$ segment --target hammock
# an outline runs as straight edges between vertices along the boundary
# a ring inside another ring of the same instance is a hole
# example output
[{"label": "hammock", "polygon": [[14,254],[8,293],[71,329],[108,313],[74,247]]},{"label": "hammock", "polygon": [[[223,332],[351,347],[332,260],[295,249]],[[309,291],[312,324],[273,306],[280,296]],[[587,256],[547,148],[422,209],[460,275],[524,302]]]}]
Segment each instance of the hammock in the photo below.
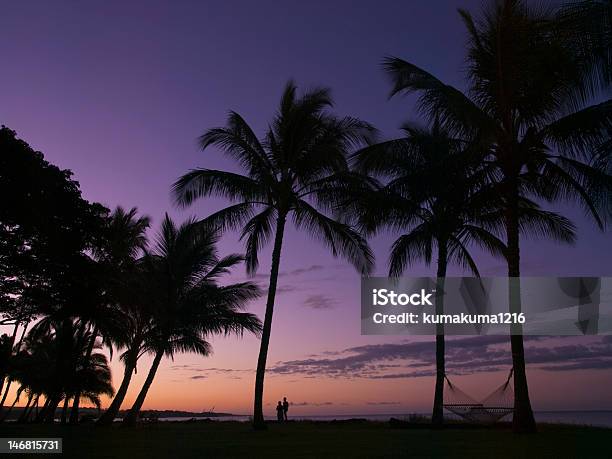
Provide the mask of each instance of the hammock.
[{"label": "hammock", "polygon": [[442,406],[450,412],[470,422],[478,423],[491,424],[500,420],[514,411],[513,389],[510,381],[514,370],[511,370],[505,382],[486,397],[482,401],[478,401],[468,395],[451,382],[445,375],[447,389],[445,392],[445,402]]}]

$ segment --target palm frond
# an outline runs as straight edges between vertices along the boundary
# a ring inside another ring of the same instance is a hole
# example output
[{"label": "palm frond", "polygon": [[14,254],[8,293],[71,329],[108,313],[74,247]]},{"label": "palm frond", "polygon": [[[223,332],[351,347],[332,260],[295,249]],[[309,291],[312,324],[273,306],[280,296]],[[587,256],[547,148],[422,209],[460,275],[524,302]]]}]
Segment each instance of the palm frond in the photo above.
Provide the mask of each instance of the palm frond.
[{"label": "palm frond", "polygon": [[393,86],[391,96],[401,93],[408,94],[415,92],[419,93],[419,110],[432,121],[437,117],[450,132],[467,136],[481,130],[494,132],[496,128],[495,124],[479,107],[460,91],[453,87],[445,84],[426,71],[411,63],[396,57],[387,57],[383,63],[383,68],[391,78]]},{"label": "palm frond", "polygon": [[266,152],[249,125],[238,113],[231,111],[228,117],[226,127],[216,128],[211,129],[204,133],[199,139],[200,147],[204,150],[213,145],[222,149],[231,156],[235,158],[248,172],[250,177],[265,182],[269,182],[273,181],[275,172],[274,165],[268,157]]},{"label": "palm frond", "polygon": [[181,177],[173,184],[172,191],[177,205],[184,207],[189,205],[199,198],[211,196],[221,196],[229,199],[233,201],[244,201],[248,202],[259,201],[265,201],[267,197],[262,188],[261,184],[251,178],[242,175],[218,170],[200,169],[193,169]]},{"label": "palm frond", "polygon": [[258,259],[258,255],[259,251],[269,240],[273,230],[273,222],[277,212],[274,207],[269,206],[248,221],[244,226],[241,235],[241,239],[247,238],[245,258],[247,273],[254,274],[257,270],[259,264]]},{"label": "palm frond", "polygon": [[374,256],[365,239],[356,231],[348,225],[337,221],[322,214],[304,200],[299,200],[294,207],[293,219],[296,227],[304,229],[313,237],[322,239],[328,246],[334,256],[341,256],[345,258],[350,262],[363,274],[368,274],[372,269],[374,262]]},{"label": "palm frond", "polygon": [[431,262],[435,240],[430,229],[426,223],[422,223],[414,228],[410,233],[402,235],[393,242],[389,257],[389,277],[398,277],[402,275],[407,267],[419,260],[423,260],[428,266]]},{"label": "palm frond", "polygon": [[572,158],[581,158],[589,161],[603,143],[611,139],[612,131],[612,100],[608,100],[599,104],[590,106],[561,118],[546,126],[540,133],[540,137],[551,144],[559,154]]}]

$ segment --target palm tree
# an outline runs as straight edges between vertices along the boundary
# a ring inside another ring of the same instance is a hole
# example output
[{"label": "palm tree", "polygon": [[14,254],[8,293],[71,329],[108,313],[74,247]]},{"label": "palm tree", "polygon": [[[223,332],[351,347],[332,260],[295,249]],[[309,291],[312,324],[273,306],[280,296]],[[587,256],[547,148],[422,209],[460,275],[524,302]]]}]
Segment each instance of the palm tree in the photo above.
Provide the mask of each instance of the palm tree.
[{"label": "palm tree", "polygon": [[124,319],[121,324],[113,333],[113,343],[120,349],[125,349],[120,358],[124,365],[124,372],[122,381],[111,403],[108,408],[97,421],[97,425],[110,425],[117,416],[128,390],[132,377],[136,372],[137,363],[140,357],[149,351],[147,338],[151,333],[153,325],[153,311],[151,305],[146,301],[149,290],[149,282],[147,273],[144,268],[145,260],[141,258],[135,267],[124,280],[124,285],[122,289],[118,306]]},{"label": "palm tree", "polygon": [[[67,408],[68,401],[72,398],[76,402],[77,397],[84,398],[94,405],[100,410],[101,404],[101,394],[111,398],[114,393],[112,383],[112,379],[107,357],[103,353],[95,351],[102,348],[102,345],[93,338],[93,331],[86,335],[77,341],[81,345],[74,348],[72,358],[75,362],[73,366],[74,370],[74,374],[68,379],[64,390],[65,396],[65,411]],[[90,345],[93,339],[94,345]],[[62,418],[65,419],[65,412]],[[71,422],[76,422],[71,419]]]},{"label": "palm tree", "polygon": [[[24,347],[11,358],[11,379],[18,383],[20,391],[24,391],[32,396],[36,399],[41,396],[49,397],[50,391],[50,383],[54,378],[56,363],[55,365],[56,347],[53,337],[53,334],[49,333],[34,337],[32,333],[24,339]],[[22,420],[27,420],[26,416],[22,416]]]},{"label": "palm tree", "polygon": [[[372,146],[356,153],[356,165],[361,172],[384,178],[388,182],[356,200],[360,208],[356,209],[362,224],[370,234],[386,226],[403,233],[393,244],[389,258],[389,276],[399,278],[410,264],[422,260],[429,266],[437,249],[437,279],[435,305],[436,315],[444,312],[444,283],[449,262],[454,262],[464,266],[478,276],[477,266],[469,251],[469,245],[474,243],[497,255],[503,255],[505,245],[478,220],[494,211],[495,198],[487,187],[487,171],[476,162],[474,156],[464,151],[468,145],[461,140],[452,138],[435,122],[430,131],[407,124],[402,127],[407,137]],[[440,324],[436,326],[436,377],[432,415],[432,424],[438,428],[443,424],[443,398],[445,371],[445,347],[444,326]]]},{"label": "palm tree", "polygon": [[225,127],[210,129],[200,137],[200,145],[203,150],[211,146],[219,147],[227,154],[237,160],[245,171],[245,175],[217,170],[195,169],[182,176],[174,185],[173,191],[178,205],[187,206],[198,198],[215,195],[228,198],[233,204],[207,218],[206,223],[224,229],[241,229],[241,239],[246,239],[246,264],[248,273],[254,274],[258,266],[258,251],[274,235],[272,259],[263,330],[256,372],[253,421],[255,429],[265,428],[263,413],[263,399],[264,381],[286,219],[291,215],[295,225],[327,244],[334,256],[340,255],[348,259],[362,273],[368,273],[373,263],[373,256],[365,240],[351,227],[323,213],[333,208],[334,191],[355,186],[355,178],[350,173],[346,158],[351,149],[361,146],[371,140],[374,129],[365,122],[350,117],[338,118],[327,112],[333,103],[328,89],[316,89],[298,96],[294,82],[289,82],[284,89],[277,114],[262,139],[258,139],[251,128],[238,113],[231,112]]},{"label": "palm tree", "polygon": [[238,283],[221,286],[217,281],[235,265],[243,261],[243,257],[233,254],[220,259],[217,255],[216,245],[219,237],[218,231],[189,220],[179,227],[166,215],[153,252],[146,255],[144,260],[148,289],[146,299],[153,307],[153,324],[146,338],[147,349],[154,354],[154,360],[141,390],[123,421],[127,424],[135,423],[163,356],[171,357],[177,352],[194,352],[207,357],[213,350],[206,339],[215,334],[232,334],[242,335],[245,331],[259,333],[261,327],[260,322],[255,315],[241,311],[250,300],[259,296],[259,288],[251,282]]},{"label": "palm tree", "polygon": [[[571,34],[560,34],[552,12],[536,11],[518,0],[494,1],[480,20],[474,20],[468,12],[459,10],[470,36],[467,54],[469,90],[468,95],[442,82],[424,70],[409,62],[393,57],[386,59],[385,66],[394,83],[392,94],[418,92],[420,110],[430,118],[438,117],[451,134],[473,135],[490,146],[483,160],[495,166],[498,172],[497,189],[503,199],[503,216],[507,249],[508,276],[515,279],[520,277],[520,202],[525,195],[548,201],[568,200],[581,203],[601,228],[612,210],[611,196],[612,180],[609,174],[609,154],[600,147],[607,141],[612,130],[612,100],[589,106],[591,72],[585,72],[586,66],[567,39]],[[510,333],[514,374],[515,405],[513,425],[515,431],[528,432],[536,430],[528,389],[521,325],[516,325]],[[521,312],[520,283],[510,281],[510,312]]]},{"label": "palm tree", "polygon": [[111,372],[105,355],[95,351],[102,346],[98,343],[94,343],[93,352],[88,352],[91,340],[91,332],[82,333],[83,328],[76,321],[64,320],[60,322],[45,321],[41,326],[34,327],[26,338],[24,348],[15,355],[11,377],[15,381],[19,383],[18,396],[25,391],[28,395],[28,406],[35,397],[44,396],[46,400],[44,408],[39,415],[38,421],[52,422],[58,405],[64,398],[64,420],[68,402],[77,392],[99,407],[101,395],[112,396],[114,392],[111,383]]},{"label": "palm tree", "polygon": [[[102,335],[103,339],[110,345],[115,341],[115,335],[120,334],[126,323],[130,322],[131,318],[126,316],[126,311],[119,303],[126,286],[126,279],[130,278],[131,273],[135,268],[136,260],[141,252],[146,249],[147,243],[146,232],[150,223],[149,218],[145,216],[138,216],[138,208],[132,208],[127,211],[119,206],[109,215],[101,232],[100,242],[94,247],[93,254],[99,268],[100,278],[104,284],[102,291],[101,300],[96,306],[80,313],[84,327],[91,327],[90,339],[86,354],[91,354],[98,335]],[[74,394],[72,409],[70,415],[70,424],[78,423],[79,417],[80,392]]]}]

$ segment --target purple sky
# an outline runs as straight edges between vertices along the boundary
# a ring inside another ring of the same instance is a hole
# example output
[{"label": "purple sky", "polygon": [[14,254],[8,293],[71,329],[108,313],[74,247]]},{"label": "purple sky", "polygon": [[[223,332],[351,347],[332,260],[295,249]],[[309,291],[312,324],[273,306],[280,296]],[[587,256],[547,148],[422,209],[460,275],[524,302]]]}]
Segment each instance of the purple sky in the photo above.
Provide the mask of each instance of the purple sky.
[{"label": "purple sky", "polygon": [[[0,42],[2,46],[2,64],[0,68],[0,120],[55,164],[73,170],[86,198],[110,206],[138,207],[158,224],[165,210],[180,219],[190,214],[203,216],[225,204],[217,199],[200,203],[183,213],[172,208],[168,188],[177,177],[192,167],[236,168],[213,149],[203,154],[197,150],[196,139],[207,128],[224,124],[228,110],[237,110],[260,133],[272,115],[285,82],[293,77],[300,87],[331,86],[338,114],[358,116],[376,125],[386,137],[397,136],[400,122],[415,118],[411,99],[387,100],[389,85],[379,65],[385,54],[409,59],[450,83],[462,87],[464,31],[455,9],[460,6],[476,11],[481,1],[379,2],[352,1],[270,2],[222,2],[91,2],[83,9],[75,2],[4,2],[0,11]],[[285,274],[274,325],[270,363],[287,362],[359,346],[404,341],[359,336],[358,277],[340,260],[333,260],[322,247],[289,229],[281,266]],[[595,230],[577,209],[562,210],[578,222],[581,237],[575,248],[560,247],[548,242],[524,242],[523,273],[527,275],[611,275],[612,237]],[[243,340],[217,341],[216,355],[207,361],[189,355],[164,365],[158,392],[153,388],[150,406],[178,406],[199,409],[197,392],[209,389],[202,377],[188,383],[173,373],[172,364],[251,370],[254,366],[258,342],[250,337]],[[390,235],[374,239],[379,274],[384,274]],[[479,257],[483,274],[504,275],[503,262]],[[372,409],[377,402],[355,392],[346,409]],[[592,371],[592,384],[603,391],[612,381],[611,370]],[[165,398],[162,393],[171,383],[197,398]],[[252,377],[249,372],[236,387],[241,399],[250,399]],[[221,246],[223,252],[240,251],[235,234],[226,236]],[[311,394],[316,403],[324,403],[325,395],[302,381],[302,392]],[[417,265],[410,275],[431,275],[431,269]],[[261,255],[261,274],[268,272],[268,250]],[[226,403],[232,410],[248,409],[249,402]],[[381,379],[376,387],[392,390],[395,384]],[[577,393],[576,406],[590,404]],[[417,406],[408,399],[401,407]],[[260,300],[253,311],[262,312]],[[288,377],[280,372],[270,379]],[[400,384],[413,384],[415,377]]]}]

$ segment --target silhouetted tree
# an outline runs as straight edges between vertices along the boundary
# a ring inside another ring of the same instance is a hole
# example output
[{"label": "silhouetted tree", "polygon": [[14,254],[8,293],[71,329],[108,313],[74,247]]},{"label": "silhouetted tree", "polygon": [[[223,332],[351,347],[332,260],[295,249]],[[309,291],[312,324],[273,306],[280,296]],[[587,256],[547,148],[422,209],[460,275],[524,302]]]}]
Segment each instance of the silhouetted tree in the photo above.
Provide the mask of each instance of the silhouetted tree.
[{"label": "silhouetted tree", "polygon": [[[82,329],[76,321],[64,320],[58,323],[46,322],[40,326],[34,327],[25,339],[23,348],[15,355],[11,373],[11,378],[19,383],[18,395],[24,391],[28,393],[28,406],[34,398],[42,395],[46,400],[44,408],[39,414],[37,421],[52,422],[58,405],[63,398],[67,402],[77,392],[99,407],[100,403],[100,395],[112,396],[111,374],[106,356],[97,352],[87,352],[91,337],[89,333],[82,334]],[[100,348],[99,344],[94,344],[94,350]]]},{"label": "silhouetted tree", "polygon": [[200,145],[203,150],[214,145],[239,162],[246,175],[210,169],[194,169],[183,176],[175,183],[173,191],[179,205],[188,206],[196,199],[208,196],[221,196],[230,199],[234,204],[208,217],[205,223],[223,229],[241,229],[241,239],[246,239],[246,258],[247,272],[253,274],[257,270],[259,249],[274,237],[272,261],[261,344],[256,373],[253,422],[255,428],[264,428],[263,405],[264,380],[279,271],[282,244],[287,217],[292,215],[295,226],[327,244],[334,256],[340,255],[348,259],[363,273],[368,273],[373,263],[373,255],[361,235],[348,225],[328,216],[323,212],[333,208],[334,191],[354,186],[354,179],[349,172],[346,156],[354,148],[358,148],[370,140],[374,131],[369,124],[354,118],[337,118],[327,111],[333,103],[328,89],[316,89],[298,96],[294,82],[289,82],[284,90],[278,112],[261,141],[242,117],[237,113],[231,111],[225,127],[210,129],[201,136]]},{"label": "silhouetted tree", "polygon": [[[136,259],[147,246],[146,231],[149,226],[149,217],[138,216],[136,207],[126,211],[121,207],[117,207],[106,220],[97,243],[93,249],[94,258],[100,268],[100,277],[102,281],[102,291],[99,302],[79,315],[85,327],[91,330],[90,342],[85,354],[91,354],[96,340],[99,334],[108,345],[117,344],[122,345],[125,326],[131,319],[128,315],[133,310],[124,308],[120,303],[125,298],[125,290],[132,287],[127,281],[132,278],[132,273],[136,266]],[[70,416],[70,423],[78,423],[80,395],[77,391],[74,395],[74,399]]]},{"label": "silhouetted tree", "polygon": [[[596,87],[592,85],[592,73],[574,44],[570,42],[571,34],[559,33],[559,24],[551,10],[533,8],[518,0],[494,0],[477,21],[467,11],[459,11],[469,34],[467,54],[468,74],[468,95],[442,82],[424,70],[399,58],[387,58],[385,67],[395,83],[392,94],[418,92],[420,110],[431,118],[438,117],[445,128],[453,134],[478,136],[481,142],[489,144],[488,154],[482,159],[496,166],[498,175],[497,190],[503,198],[507,252],[508,276],[515,279],[520,277],[520,205],[522,197],[530,196],[548,201],[568,200],[580,202],[600,227],[612,210],[610,169],[608,148],[603,149],[612,131],[612,100],[588,107],[589,99]],[[515,431],[527,432],[536,431],[528,390],[521,325],[512,329],[511,341],[514,376],[515,404],[513,424]],[[510,312],[521,312],[520,283],[510,282]]]},{"label": "silhouetted tree", "polygon": [[[424,261],[428,266],[435,257],[437,265],[437,280],[435,304],[437,314],[444,314],[444,286],[448,263],[453,263],[465,267],[476,276],[480,275],[475,261],[470,252],[473,245],[497,256],[505,256],[505,244],[497,237],[503,227],[500,211],[501,203],[498,193],[491,185],[493,171],[488,164],[482,162],[477,146],[469,141],[451,137],[436,121],[431,129],[424,129],[407,123],[403,127],[406,137],[381,143],[364,149],[355,155],[356,165],[359,171],[381,178],[385,181],[371,190],[363,190],[360,196],[354,196],[346,205],[358,219],[367,232],[374,233],[384,227],[404,233],[393,243],[389,259],[389,276],[399,277],[412,262]],[[521,222],[524,227],[541,228],[568,242],[573,241],[573,226],[566,218],[540,210],[536,204],[523,199],[521,203]],[[443,425],[443,404],[445,369],[445,349],[444,326],[438,323],[436,333],[436,379],[431,423],[437,426]]]},{"label": "silhouetted tree", "polygon": [[113,342],[119,349],[123,349],[120,358],[124,365],[124,374],[120,385],[111,403],[108,408],[97,421],[98,425],[111,425],[118,414],[130,384],[132,376],[136,373],[137,363],[142,355],[152,350],[149,342],[153,331],[153,305],[148,302],[150,280],[144,265],[145,260],[140,259],[124,279],[124,287],[121,291],[118,307],[121,312],[123,319],[113,334]]},{"label": "silhouetted tree", "polygon": [[[63,308],[72,296],[73,287],[80,284],[85,273],[81,268],[89,262],[86,253],[93,245],[107,209],[98,204],[91,204],[82,198],[77,182],[71,178],[72,174],[69,170],[61,170],[45,161],[42,154],[33,150],[27,143],[17,138],[15,132],[3,126],[0,130],[0,192],[5,198],[0,209],[0,325],[15,324],[10,345],[12,351],[19,327],[24,327],[34,318]],[[0,373],[0,392],[6,375]],[[0,362],[0,368],[5,366],[5,362]]]},{"label": "silhouetted tree", "polygon": [[154,354],[153,362],[144,383],[131,408],[122,421],[134,425],[164,355],[171,357],[177,352],[194,352],[205,356],[210,354],[212,350],[206,338],[216,334],[234,334],[241,335],[246,331],[259,333],[261,324],[255,315],[241,311],[249,301],[259,296],[259,289],[255,284],[248,282],[238,283],[220,286],[218,280],[244,259],[238,255],[232,255],[222,258],[217,257],[218,232],[190,220],[179,227],[166,215],[152,253],[146,255],[143,261],[148,287],[145,299],[153,306],[153,323],[145,339],[147,350]]}]

